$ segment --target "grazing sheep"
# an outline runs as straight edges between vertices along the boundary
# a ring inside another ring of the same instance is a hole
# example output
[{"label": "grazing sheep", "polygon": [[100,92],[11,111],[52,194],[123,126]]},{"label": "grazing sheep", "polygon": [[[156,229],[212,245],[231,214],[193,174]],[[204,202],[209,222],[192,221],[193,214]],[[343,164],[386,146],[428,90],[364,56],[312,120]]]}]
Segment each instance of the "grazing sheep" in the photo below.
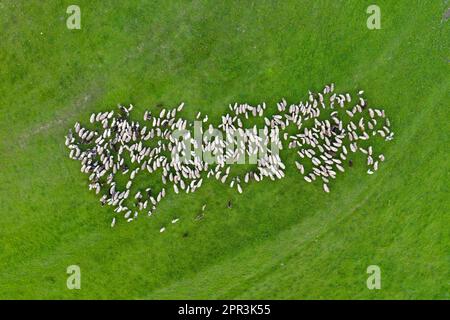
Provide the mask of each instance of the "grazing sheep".
[{"label": "grazing sheep", "polygon": [[[329,183],[340,173],[345,173],[345,162],[350,152],[360,152],[367,157],[368,174],[373,174],[385,158],[383,154],[375,157],[373,144],[369,140],[378,135],[388,141],[394,139],[390,121],[383,109],[368,107],[363,90],[358,91],[356,99],[349,93],[335,93],[334,82],[317,93],[309,91],[307,100],[296,104],[288,104],[284,98],[278,102],[274,115],[265,115],[266,103],[255,106],[235,103],[229,105],[229,112],[222,116],[218,126],[208,125],[209,117],[198,112],[195,118],[204,122],[208,133],[212,134],[217,130],[225,134],[225,139],[205,139],[203,128],[195,128],[194,123],[178,116],[184,107],[184,101],[175,108],[162,109],[155,117],[148,109],[144,114],[145,127],[130,117],[133,106],[118,106],[120,112],[109,111],[90,114],[89,122],[100,129],[87,129],[77,122],[74,126],[75,135],[71,129],[65,138],[65,144],[69,150],[69,157],[81,162],[81,171],[89,175],[89,189],[101,195],[100,204],[114,207],[114,212],[124,212],[124,218],[129,222],[137,219],[139,211],[146,210],[150,217],[166,195],[166,185],[172,183],[175,195],[182,190],[189,194],[196,191],[202,186],[204,174],[236,188],[238,193],[243,193],[242,183],[260,182],[266,179],[276,180],[284,178],[286,168],[278,153],[287,145],[288,149],[294,149],[302,162],[295,161],[296,168],[306,182],[312,183],[318,180],[323,182],[323,191],[330,193]],[[145,188],[145,192],[139,191],[133,183],[142,172],[153,174],[160,173],[163,187],[159,193],[152,195],[152,187]],[[240,176],[232,174],[231,167],[241,158],[255,160],[256,168]],[[127,175],[129,171],[129,178],[124,188],[116,184],[116,174]],[[247,128],[246,123],[251,117],[261,119],[262,129],[255,126]],[[215,156],[213,163],[208,162],[201,156],[205,151]],[[180,140],[172,136],[177,130],[184,131]],[[332,109],[330,116],[324,120],[323,109]],[[200,131],[200,138],[190,132],[191,127]],[[156,142],[151,147],[145,142],[150,140]],[[349,158],[348,165],[352,168],[353,162]],[[297,134],[287,129],[296,128]],[[114,216],[111,227],[117,222]],[[226,204],[231,209],[231,200]],[[130,191],[135,195],[129,199]],[[165,226],[159,230],[164,233]],[[171,222],[177,223],[178,217]],[[186,148],[192,146],[195,151]]]}]

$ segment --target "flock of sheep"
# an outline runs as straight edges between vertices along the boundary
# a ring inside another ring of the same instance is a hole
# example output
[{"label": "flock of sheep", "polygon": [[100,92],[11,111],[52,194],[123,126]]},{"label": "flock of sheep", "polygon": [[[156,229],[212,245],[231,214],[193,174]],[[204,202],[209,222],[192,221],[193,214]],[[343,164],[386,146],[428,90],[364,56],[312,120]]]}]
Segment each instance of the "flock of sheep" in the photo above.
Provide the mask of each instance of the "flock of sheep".
[{"label": "flock of sheep", "polygon": [[[100,203],[114,207],[115,216],[122,215],[130,223],[143,211],[150,215],[154,213],[158,204],[166,195],[166,185],[171,184],[174,192],[194,192],[201,187],[204,178],[214,178],[242,193],[242,186],[253,181],[258,182],[268,178],[273,180],[284,178],[285,166],[279,154],[283,148],[296,149],[299,159],[294,163],[306,182],[321,181],[325,192],[330,192],[330,182],[348,166],[352,166],[351,153],[361,152],[366,156],[367,174],[373,174],[385,158],[383,154],[377,154],[369,140],[377,136],[387,141],[392,140],[394,136],[384,110],[369,107],[360,90],[354,98],[348,93],[340,94],[334,92],[334,83],[317,93],[309,92],[307,101],[289,105],[284,99],[278,103],[276,113],[268,116],[265,102],[256,106],[235,103],[229,106],[230,111],[222,117],[218,127],[208,124],[208,116],[198,113],[194,122],[178,117],[185,103],[173,109],[163,109],[154,115],[149,111],[145,112],[142,123],[131,119],[132,104],[128,107],[120,106],[118,111],[94,113],[90,118],[91,128],[82,127],[78,121],[66,137],[66,144],[70,151],[70,158],[81,161],[81,171],[89,175],[89,188],[101,195]],[[162,187],[158,190],[153,186],[134,185],[135,178],[140,172],[161,173]],[[255,168],[242,175],[232,174],[231,168],[238,163],[253,163]],[[111,227],[115,225],[117,217],[113,217]],[[171,222],[178,222],[178,217]]]}]

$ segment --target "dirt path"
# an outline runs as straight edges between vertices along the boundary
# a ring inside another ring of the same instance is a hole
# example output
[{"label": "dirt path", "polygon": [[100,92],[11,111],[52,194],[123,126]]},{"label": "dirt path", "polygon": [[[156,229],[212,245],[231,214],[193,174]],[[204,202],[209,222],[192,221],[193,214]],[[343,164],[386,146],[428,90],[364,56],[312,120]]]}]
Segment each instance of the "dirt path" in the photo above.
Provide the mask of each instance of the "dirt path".
[{"label": "dirt path", "polygon": [[24,148],[28,145],[30,139],[34,136],[46,132],[58,126],[67,124],[69,119],[73,118],[78,114],[84,111],[100,96],[103,91],[102,87],[97,86],[89,92],[83,94],[76,98],[70,106],[61,110],[56,118],[46,123],[42,123],[31,128],[21,133],[18,138],[17,138],[21,147]]}]

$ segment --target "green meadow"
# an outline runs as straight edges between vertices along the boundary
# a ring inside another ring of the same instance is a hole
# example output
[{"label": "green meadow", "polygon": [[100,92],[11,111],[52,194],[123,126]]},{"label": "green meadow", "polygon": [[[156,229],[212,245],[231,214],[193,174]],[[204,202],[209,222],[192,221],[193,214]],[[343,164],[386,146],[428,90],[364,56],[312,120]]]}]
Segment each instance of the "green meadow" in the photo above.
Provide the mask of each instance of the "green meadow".
[{"label": "green meadow", "polygon": [[[365,0],[203,1],[28,1],[0,0],[0,299],[450,299],[449,107],[450,95],[450,35],[449,2],[439,0],[415,1]],[[143,216],[131,223],[120,221],[111,229],[112,209],[101,205],[95,193],[88,190],[88,180],[77,161],[69,159],[64,136],[77,120],[86,125],[92,112],[112,110],[118,103],[135,105],[133,114],[140,117],[146,109],[158,112],[161,106],[175,107],[184,100],[183,118],[193,119],[199,110],[215,123],[227,112],[229,103],[242,102],[257,104],[264,101],[274,110],[281,97],[294,104],[307,98],[308,90],[317,91],[333,81],[338,92],[363,90],[370,104],[384,109],[389,116],[396,139],[376,146],[387,158],[374,175],[367,175],[363,157],[354,157],[354,165],[332,182],[330,195],[323,192],[321,183],[306,184],[289,157],[285,179],[248,184],[241,194],[211,178],[194,194],[175,194],[171,190],[152,217]],[[381,30],[368,30],[366,7],[375,3],[381,8]],[[81,8],[81,30],[68,30],[66,8],[73,3]],[[369,265],[379,265],[381,272],[381,290],[369,290],[366,285]],[[70,264],[81,268],[81,290],[69,290],[66,284]],[[194,219],[206,202],[205,219]],[[175,217],[181,218],[176,225],[169,222]],[[162,234],[159,230],[164,224],[168,229]]]}]

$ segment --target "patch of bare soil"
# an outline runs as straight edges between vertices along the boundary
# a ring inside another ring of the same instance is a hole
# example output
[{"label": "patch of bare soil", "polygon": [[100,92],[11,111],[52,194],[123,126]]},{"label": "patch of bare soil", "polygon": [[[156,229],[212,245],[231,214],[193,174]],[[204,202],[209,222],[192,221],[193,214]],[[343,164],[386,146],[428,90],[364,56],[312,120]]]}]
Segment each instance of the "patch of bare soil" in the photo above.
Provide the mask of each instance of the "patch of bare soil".
[{"label": "patch of bare soil", "polygon": [[448,9],[444,12],[443,17],[443,21],[447,21],[450,17],[450,8],[446,8]]}]

